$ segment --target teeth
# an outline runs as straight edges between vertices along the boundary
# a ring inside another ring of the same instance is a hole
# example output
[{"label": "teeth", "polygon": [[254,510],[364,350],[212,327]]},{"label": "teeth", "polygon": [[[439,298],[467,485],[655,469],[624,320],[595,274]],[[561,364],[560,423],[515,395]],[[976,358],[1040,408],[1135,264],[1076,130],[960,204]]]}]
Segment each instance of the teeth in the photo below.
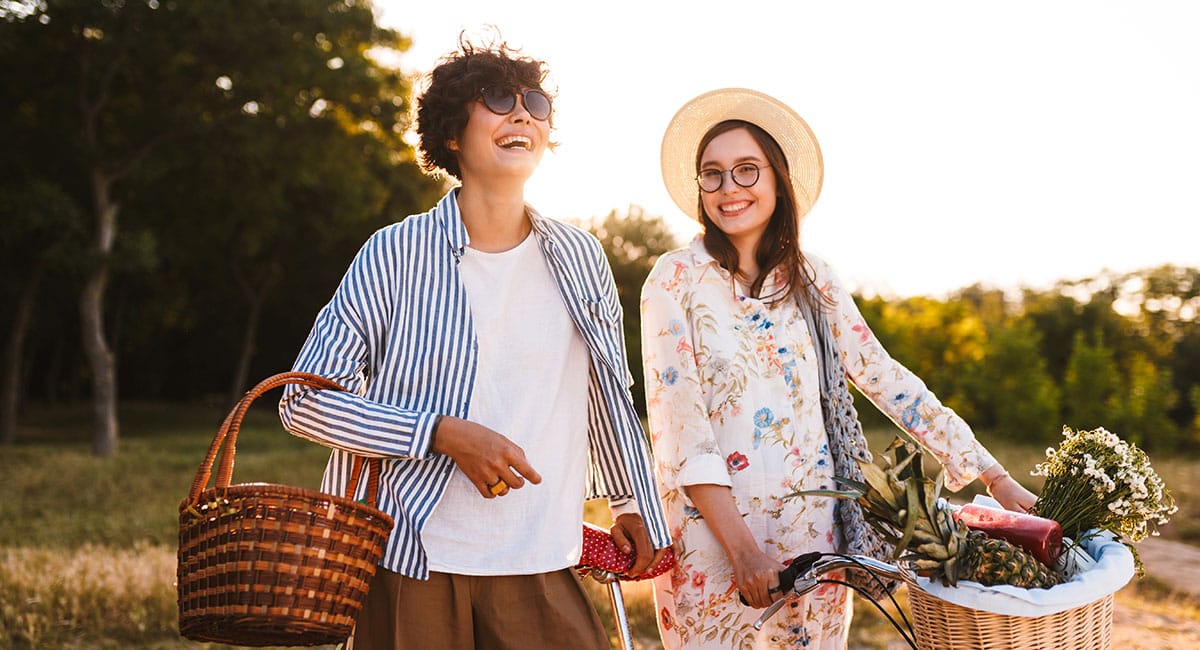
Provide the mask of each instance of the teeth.
[{"label": "teeth", "polygon": [[724,213],[736,212],[744,209],[750,205],[750,201],[740,201],[740,202],[723,205],[721,205],[719,209]]},{"label": "teeth", "polygon": [[532,143],[531,139],[526,136],[520,135],[513,135],[504,137],[497,141],[498,146],[505,148],[514,148],[519,147],[529,150],[531,147]]}]

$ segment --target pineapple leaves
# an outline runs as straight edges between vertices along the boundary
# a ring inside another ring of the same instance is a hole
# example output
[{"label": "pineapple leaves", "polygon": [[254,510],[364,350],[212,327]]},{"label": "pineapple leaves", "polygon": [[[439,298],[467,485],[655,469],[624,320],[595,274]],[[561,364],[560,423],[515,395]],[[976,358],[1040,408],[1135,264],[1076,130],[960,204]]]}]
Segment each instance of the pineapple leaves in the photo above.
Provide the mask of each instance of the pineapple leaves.
[{"label": "pineapple leaves", "polygon": [[915,530],[918,519],[915,515],[922,506],[922,500],[920,494],[920,489],[916,481],[907,481],[904,486],[907,499],[907,511],[911,515],[905,518],[903,533],[900,540],[896,545],[898,550],[906,548],[911,540]]}]

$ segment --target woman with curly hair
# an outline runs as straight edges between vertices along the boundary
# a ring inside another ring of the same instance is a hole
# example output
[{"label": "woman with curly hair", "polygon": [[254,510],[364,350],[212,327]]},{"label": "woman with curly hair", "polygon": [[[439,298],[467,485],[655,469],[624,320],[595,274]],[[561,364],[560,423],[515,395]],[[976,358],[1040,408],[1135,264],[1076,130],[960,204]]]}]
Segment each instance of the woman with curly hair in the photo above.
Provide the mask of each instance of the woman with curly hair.
[{"label": "woman with curly hair", "polygon": [[545,66],[504,46],[477,48],[465,43],[432,71],[428,88],[418,100],[418,131],[425,170],[444,172],[461,182],[431,210],[378,230],[360,250],[328,305],[320,313],[293,369],[325,376],[349,389],[343,393],[291,386],[279,404],[283,423],[295,434],[333,447],[322,488],[343,494],[354,454],[384,459],[378,503],[396,522],[351,640],[355,648],[607,648],[607,636],[573,569],[581,556],[583,505],[588,498],[607,498],[613,511],[612,538],[635,558],[631,571],[639,574],[661,558],[670,543],[653,479],[648,445],[630,396],[620,308],[611,272],[599,242],[585,231],[542,216],[524,201],[524,188],[551,142],[552,98],[544,88]]}]

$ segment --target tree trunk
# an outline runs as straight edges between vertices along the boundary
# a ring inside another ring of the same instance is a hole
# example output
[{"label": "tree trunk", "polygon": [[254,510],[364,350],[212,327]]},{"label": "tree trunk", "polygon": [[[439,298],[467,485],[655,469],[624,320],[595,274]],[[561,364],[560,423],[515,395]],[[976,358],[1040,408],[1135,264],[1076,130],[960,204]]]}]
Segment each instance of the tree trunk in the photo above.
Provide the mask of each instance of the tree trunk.
[{"label": "tree trunk", "polygon": [[240,353],[230,388],[230,403],[234,404],[242,398],[248,386],[250,365],[257,346],[257,331],[260,325],[261,312],[271,287],[276,281],[275,274],[271,273],[255,287],[252,281],[246,280],[235,264],[234,273],[249,303]]},{"label": "tree trunk", "polygon": [[251,302],[246,319],[241,348],[230,391],[230,403],[233,404],[240,400],[244,394],[247,386],[250,364],[256,348],[257,332],[262,305],[264,301],[265,290]]},{"label": "tree trunk", "polygon": [[3,385],[0,396],[0,444],[11,444],[15,441],[22,383],[22,360],[25,342],[42,275],[46,267],[46,261],[40,258],[32,270],[30,277],[23,288],[13,316],[5,360]]},{"label": "tree trunk", "polygon": [[116,220],[119,207],[110,196],[113,179],[99,170],[93,170],[91,179],[96,222],[96,232],[92,250],[93,264],[82,292],[80,304],[83,346],[92,372],[93,402],[95,425],[93,444],[93,453],[101,458],[116,455],[119,435],[117,412],[117,377],[115,357],[107,341],[104,330],[103,308],[112,252],[116,231]]}]

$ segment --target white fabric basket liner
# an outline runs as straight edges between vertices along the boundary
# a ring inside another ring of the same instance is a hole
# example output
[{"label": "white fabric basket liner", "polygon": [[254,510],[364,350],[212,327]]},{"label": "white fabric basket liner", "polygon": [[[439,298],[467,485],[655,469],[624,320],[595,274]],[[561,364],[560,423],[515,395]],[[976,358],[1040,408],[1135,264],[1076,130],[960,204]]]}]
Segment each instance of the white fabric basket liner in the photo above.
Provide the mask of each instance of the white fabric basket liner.
[{"label": "white fabric basket liner", "polygon": [[[1116,592],[1131,580],[1135,572],[1135,564],[1131,551],[1111,533],[1101,531],[1079,544],[1097,561],[1092,568],[1076,573],[1070,580],[1048,589],[1028,589],[1009,585],[985,586],[973,581],[960,581],[953,588],[920,576],[915,579],[920,588],[935,597],[965,607],[1003,615],[1029,617],[1047,616],[1089,604]],[[997,502],[985,497],[977,497],[974,503],[998,508]]]}]

